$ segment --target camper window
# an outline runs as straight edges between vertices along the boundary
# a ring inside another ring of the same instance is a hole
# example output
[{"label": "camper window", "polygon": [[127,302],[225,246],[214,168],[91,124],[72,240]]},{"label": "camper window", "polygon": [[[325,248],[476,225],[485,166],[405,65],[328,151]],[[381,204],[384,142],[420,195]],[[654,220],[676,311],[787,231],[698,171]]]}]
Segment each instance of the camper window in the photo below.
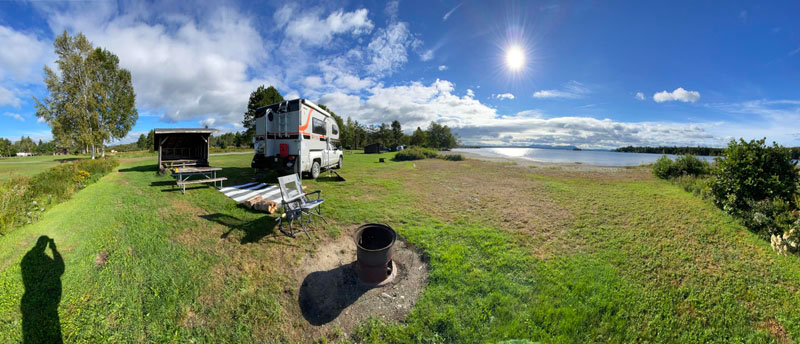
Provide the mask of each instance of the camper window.
[{"label": "camper window", "polygon": [[312,118],[312,132],[315,134],[321,135],[325,135],[327,134],[324,121],[321,120],[316,118]]},{"label": "camper window", "polygon": [[336,124],[332,124],[332,135],[338,135],[339,131],[338,133],[338,128]]}]

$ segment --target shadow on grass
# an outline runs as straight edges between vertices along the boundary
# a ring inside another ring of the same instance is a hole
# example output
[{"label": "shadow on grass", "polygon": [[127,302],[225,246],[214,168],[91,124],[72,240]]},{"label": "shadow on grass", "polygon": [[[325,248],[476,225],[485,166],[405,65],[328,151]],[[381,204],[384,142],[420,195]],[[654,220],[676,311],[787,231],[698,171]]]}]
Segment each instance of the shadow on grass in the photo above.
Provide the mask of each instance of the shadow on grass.
[{"label": "shadow on grass", "polygon": [[119,169],[119,172],[157,172],[157,165],[153,164],[151,165],[143,165],[131,167],[129,168]]},{"label": "shadow on grass", "polygon": [[360,285],[352,263],[329,270],[313,272],[306,276],[299,290],[298,303],[304,318],[313,325],[317,326],[326,324],[337,318],[343,310],[352,304],[371,288]]},{"label": "shadow on grass", "polygon": [[233,216],[219,213],[199,216],[205,219],[228,227],[228,231],[222,234],[221,238],[226,238],[234,231],[242,231],[245,235],[240,241],[241,244],[245,244],[257,242],[263,238],[269,236],[276,236],[275,231],[276,224],[275,217],[265,215],[255,220],[249,221],[245,221]]},{"label": "shadow on grass", "polygon": [[[64,262],[53,240],[46,236],[40,236],[35,246],[25,254],[21,262],[21,272],[25,291],[21,301],[23,336],[23,343],[62,343],[62,338],[58,308],[62,292],[61,276],[65,270]],[[52,253],[52,259],[46,253],[48,245]]]},{"label": "shadow on grass", "polygon": [[80,158],[63,158],[59,159],[55,159],[54,161],[61,163],[70,162],[82,159]]}]

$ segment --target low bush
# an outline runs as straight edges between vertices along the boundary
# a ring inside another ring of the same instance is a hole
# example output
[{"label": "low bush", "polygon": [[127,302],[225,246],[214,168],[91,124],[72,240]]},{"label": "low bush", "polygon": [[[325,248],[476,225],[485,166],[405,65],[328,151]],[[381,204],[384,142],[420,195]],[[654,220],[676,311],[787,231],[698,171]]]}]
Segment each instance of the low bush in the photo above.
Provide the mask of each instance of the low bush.
[{"label": "low bush", "polygon": [[445,154],[440,156],[442,159],[450,161],[462,161],[466,159],[460,154]]},{"label": "low bush", "polygon": [[420,160],[428,158],[434,158],[438,157],[438,153],[434,150],[425,148],[417,147],[411,147],[413,148],[406,149],[399,152],[394,156],[393,160],[398,161],[403,161]]},{"label": "low bush", "polygon": [[685,191],[690,192],[699,197],[703,199],[708,199],[712,197],[710,188],[709,184],[709,180],[707,176],[697,176],[685,175],[672,179],[673,183],[678,185],[682,187]]},{"label": "low bush", "polygon": [[0,226],[0,235],[8,233],[15,227],[36,221],[44,210],[51,205],[67,200],[76,192],[110,172],[120,163],[114,159],[107,158],[92,160],[79,160],[54,167],[32,177],[17,177],[0,184]]},{"label": "low bush", "polygon": [[678,157],[674,161],[665,155],[664,155],[656,161],[652,168],[653,174],[660,178],[667,179],[683,176],[698,176],[708,174],[710,169],[709,163],[692,155],[683,155]]}]

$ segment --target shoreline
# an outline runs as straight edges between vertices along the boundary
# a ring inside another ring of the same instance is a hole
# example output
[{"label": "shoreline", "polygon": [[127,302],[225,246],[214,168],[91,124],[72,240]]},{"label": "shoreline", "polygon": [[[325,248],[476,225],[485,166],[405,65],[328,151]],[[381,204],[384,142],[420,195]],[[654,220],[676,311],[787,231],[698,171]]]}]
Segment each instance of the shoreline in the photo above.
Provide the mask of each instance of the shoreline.
[{"label": "shoreline", "polygon": [[561,169],[579,171],[610,172],[615,172],[640,168],[645,165],[633,166],[610,166],[586,164],[581,162],[569,163],[561,163],[538,161],[529,159],[522,157],[511,157],[489,156],[476,153],[460,151],[440,151],[439,154],[460,154],[468,159],[488,161],[506,165],[511,165],[532,168],[540,168]]}]

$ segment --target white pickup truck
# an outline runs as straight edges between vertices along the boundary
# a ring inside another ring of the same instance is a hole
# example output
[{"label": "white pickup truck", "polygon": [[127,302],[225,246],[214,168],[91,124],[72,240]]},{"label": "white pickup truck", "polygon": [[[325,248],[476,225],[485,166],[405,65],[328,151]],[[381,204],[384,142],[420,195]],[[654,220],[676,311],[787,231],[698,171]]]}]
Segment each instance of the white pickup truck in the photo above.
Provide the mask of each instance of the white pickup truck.
[{"label": "white pickup truck", "polygon": [[339,146],[339,129],[333,117],[314,103],[305,99],[295,99],[259,108],[255,112],[256,132],[254,139],[254,156],[251,164],[253,168],[298,173],[302,176],[305,173],[315,180],[323,169],[342,168],[343,154]]}]

